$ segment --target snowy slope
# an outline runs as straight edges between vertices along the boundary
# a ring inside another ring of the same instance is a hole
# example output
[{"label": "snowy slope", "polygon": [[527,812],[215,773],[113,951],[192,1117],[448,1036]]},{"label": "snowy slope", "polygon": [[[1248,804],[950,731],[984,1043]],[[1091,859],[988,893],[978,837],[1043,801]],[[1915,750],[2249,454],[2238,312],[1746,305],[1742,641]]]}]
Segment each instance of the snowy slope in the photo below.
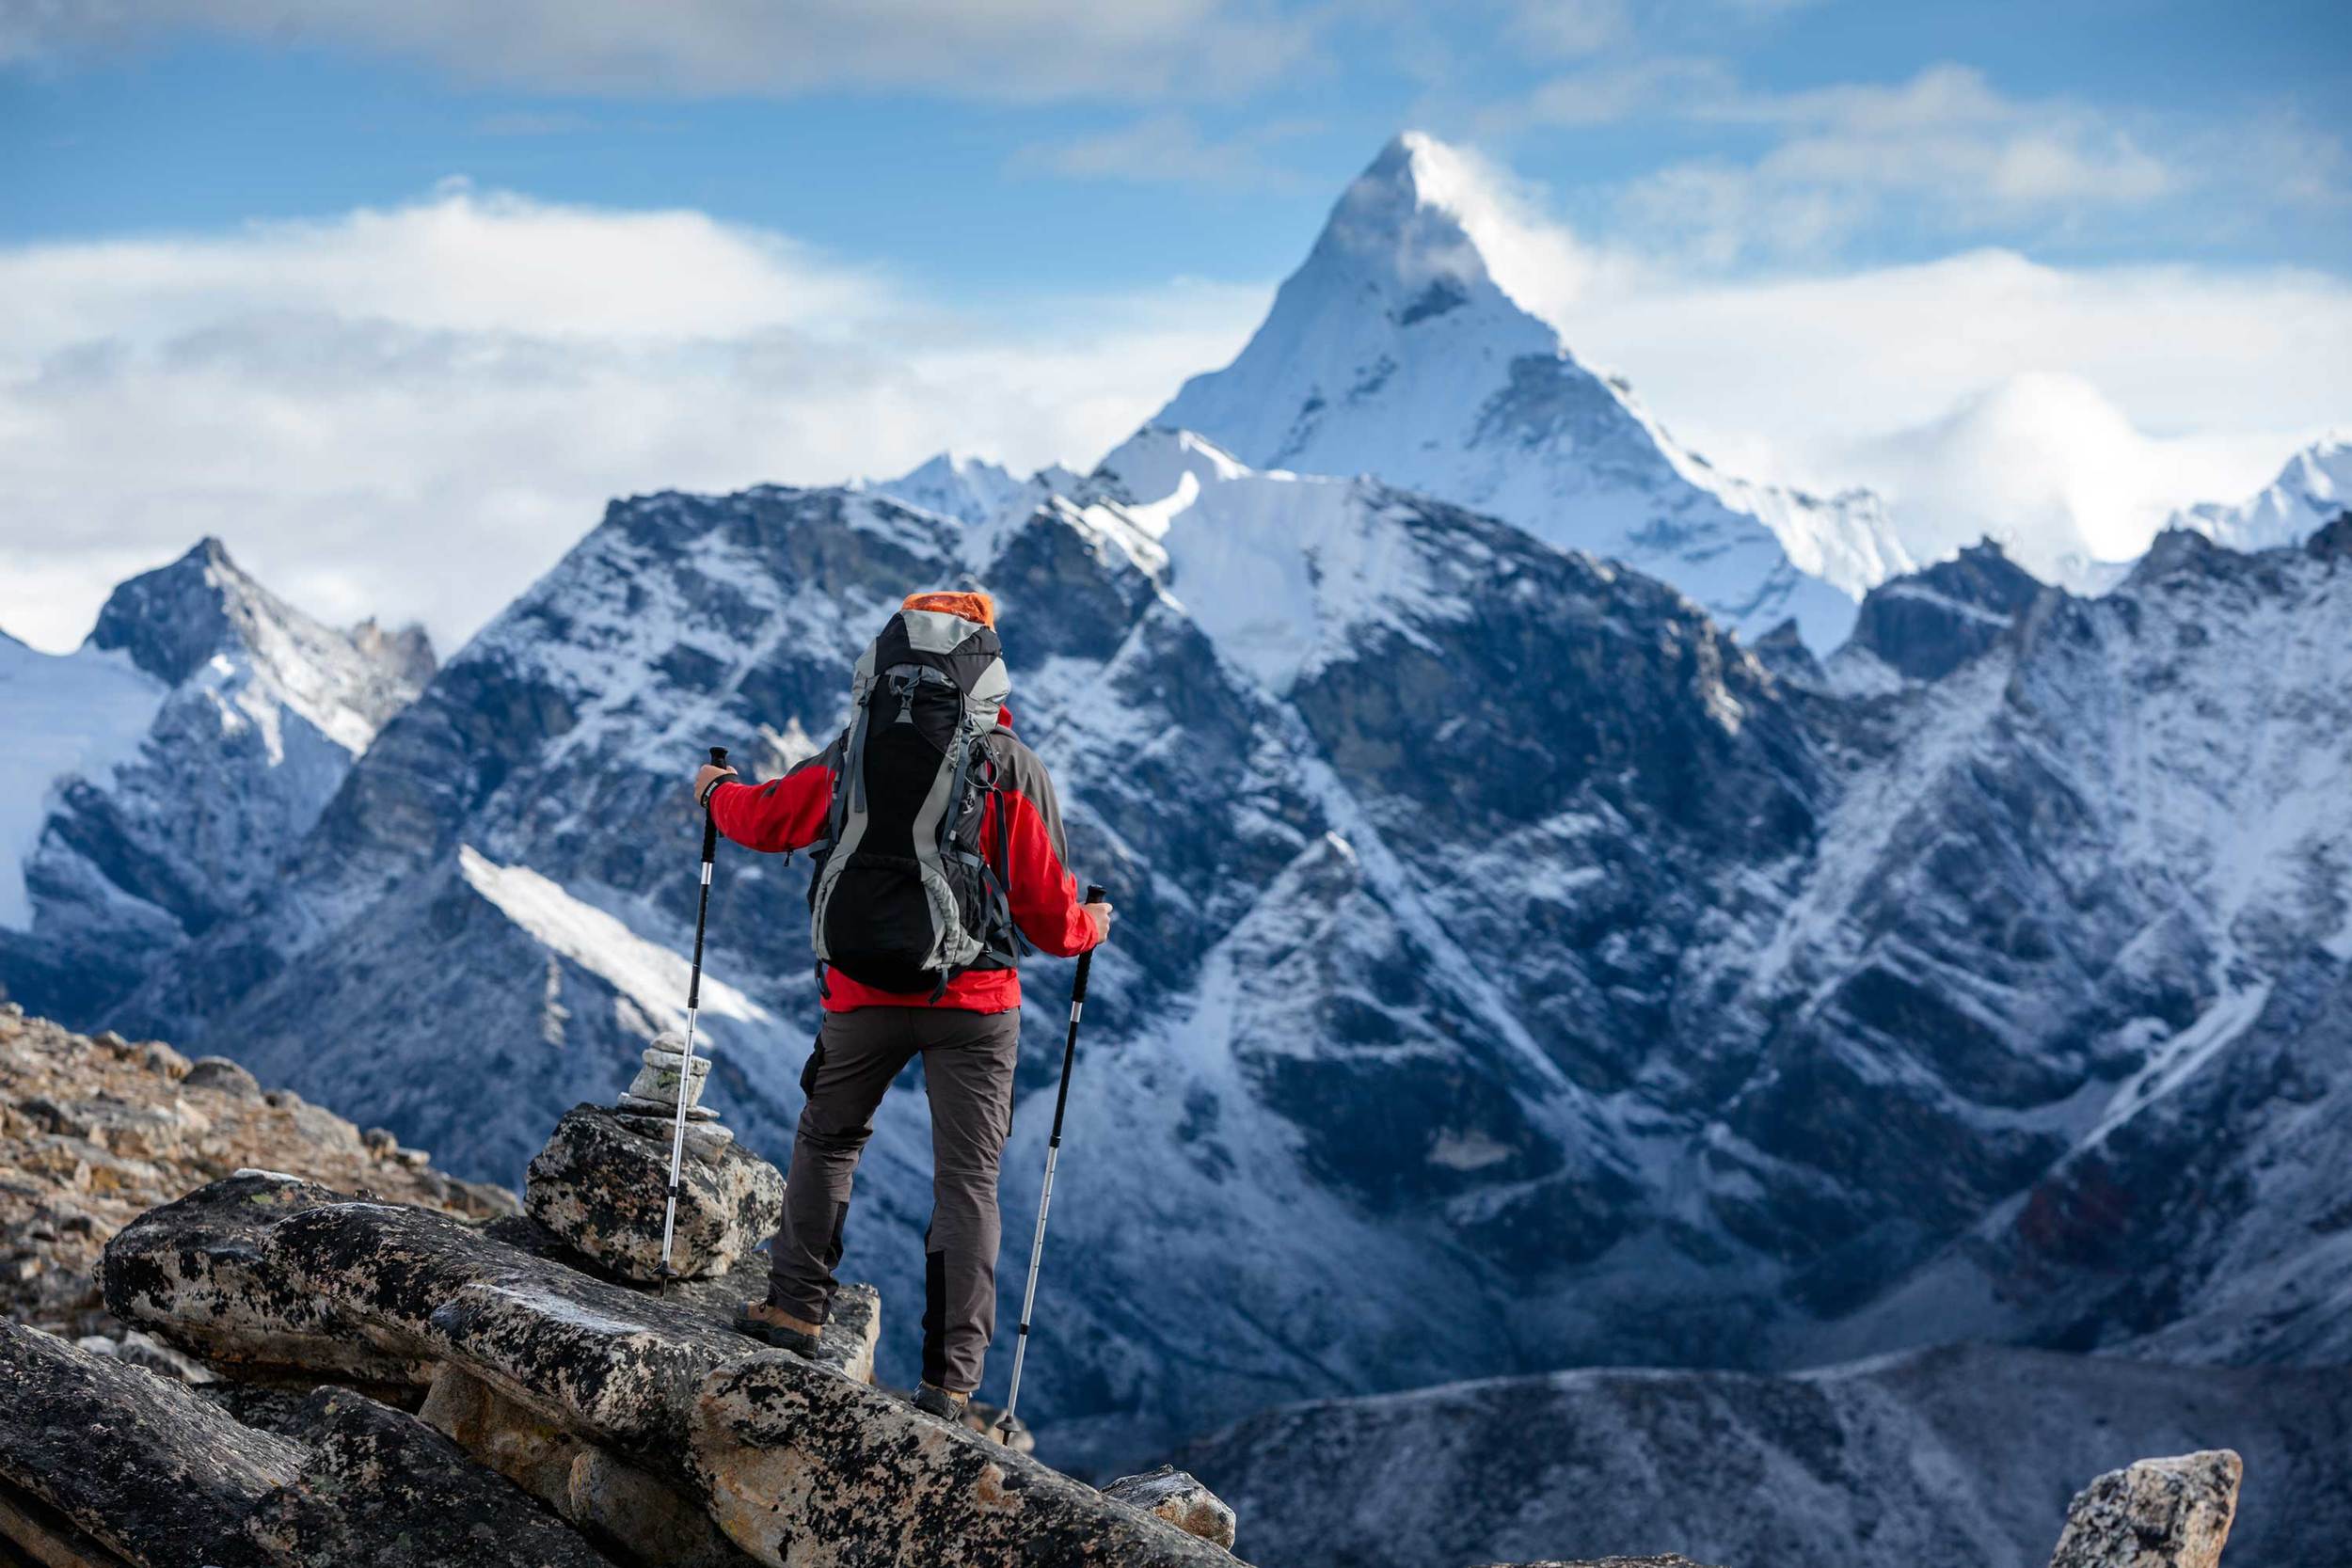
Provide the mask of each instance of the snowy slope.
[{"label": "snowy slope", "polygon": [[[1112,1465],[1266,1403],[1597,1361],[1768,1366],[1980,1333],[2070,1344],[2177,1331],[2187,1354],[2306,1355],[2324,1337],[2228,1327],[2278,1321],[2278,1289],[2324,1257],[2317,1180],[2271,1219],[2190,1182],[2162,1211],[2222,1216],[2188,1240],[2154,1221],[2148,1254],[2120,1266],[2098,1231],[2033,1227],[2045,1245],[1994,1285],[1923,1291],[2045,1186],[2064,1194],[2108,1126],[2150,1141],[2133,1169],[2187,1168],[2206,1127],[2229,1193],[2279,1156],[2334,1169],[2344,1118],[2290,1107],[2332,1078],[2227,1071],[2228,1043],[2339,958],[2352,877],[2342,648],[2352,643],[2340,541],[2244,556],[2175,533],[2127,583],[2095,602],[2043,589],[1989,550],[1877,589],[1857,621],[1875,683],[1777,676],[1664,584],[1376,482],[1256,472],[1195,435],[1149,431],[1030,513],[968,527],[864,490],[767,490],[629,499],[437,674],[353,768],[271,900],[208,931],[114,1019],[233,1054],[471,1173],[512,1178],[564,1106],[612,1092],[642,1040],[671,1019],[692,917],[695,820],[680,783],[712,742],[771,773],[836,730],[854,653],[907,589],[973,579],[1000,594],[1019,724],[1061,780],[1077,870],[1109,884],[1123,919],[1095,974],[1055,1224],[1041,1315],[1054,1338],[1027,1392],[1059,1458]],[[715,1093],[754,1145],[783,1150],[813,1008],[799,866],[729,850],[713,904]],[[930,1180],[921,1097],[897,1095],[878,1120],[846,1266],[912,1304]],[[1025,1226],[1065,969],[1035,961],[1007,1226]],[[2244,1102],[2219,1122],[2199,1108],[2217,1071]],[[913,1338],[902,1317],[884,1359],[905,1372]]]},{"label": "snowy slope", "polygon": [[2246,1459],[2246,1483],[2226,1560],[2319,1568],[2341,1562],[2352,1528],[2352,1465],[2339,1435],[2352,1420],[2352,1370],[2326,1370],[2290,1380],[2257,1372],[2123,1364],[2032,1351],[1957,1346],[1786,1378],[1670,1370],[1574,1371],[1272,1410],[1192,1446],[1180,1459],[1238,1511],[1242,1553],[1293,1568],[1402,1568],[1671,1551],[1740,1568],[2039,1568],[2048,1560],[2074,1491],[2098,1474],[2145,1457],[2229,1446]]},{"label": "snowy slope", "polygon": [[44,655],[0,632],[0,731],[10,738],[0,757],[0,926],[22,931],[29,927],[33,912],[23,872],[53,806],[52,785],[62,776],[95,773],[132,754],[144,737],[167,689],[119,653],[85,647],[64,656]]},{"label": "snowy slope", "polygon": [[0,931],[0,982],[20,1000],[74,1022],[87,1022],[169,952],[263,892],[385,719],[414,695],[433,660],[418,631],[387,634],[371,624],[349,635],[322,626],[276,597],[236,566],[218,541],[206,539],[175,562],[124,582],[108,600],[82,649],[50,659],[10,643],[1,649],[0,721],[27,738],[8,754],[10,838],[0,871],[0,900],[13,899]]},{"label": "snowy slope", "polygon": [[1613,558],[1674,584],[1751,639],[1792,614],[1821,651],[1842,640],[1861,593],[1910,565],[1876,499],[1861,492],[1826,499],[1755,486],[1723,476],[1673,441],[1621,381],[1594,374],[1493,280],[1469,225],[1459,156],[1429,137],[1410,134],[1394,140],[1342,197],[1305,263],[1282,285],[1269,316],[1230,367],[1191,378],[1152,424],[1195,431],[1255,467],[1344,476],[1363,474],[1505,519],[1553,544]]},{"label": "snowy slope", "polygon": [[[565,1104],[610,1091],[645,1035],[664,1022],[691,916],[693,820],[677,778],[716,739],[765,772],[839,724],[850,658],[908,586],[955,581],[976,539],[991,542],[982,579],[1003,597],[1020,724],[1063,777],[1077,864],[1122,901],[1122,942],[1099,966],[1088,1090],[1073,1106],[1072,1180],[1056,1222],[1096,1272],[1057,1308],[1068,1354],[1033,1368],[1039,1411],[1099,1418],[1070,1441],[1113,1447],[1294,1396],[1514,1365],[1517,1335],[1557,1342],[1559,1307],[1492,1292],[1491,1268],[1536,1269],[1563,1220],[1606,1233],[1606,1196],[1631,1184],[1613,1117],[1453,930],[1426,789],[1459,795],[1454,814],[1533,854],[1607,818],[1642,825],[1677,863],[1632,896],[1683,929],[1703,903],[1689,884],[1717,856],[1783,858],[1801,842],[1803,750],[1754,665],[1672,592],[1466,513],[1365,483],[1255,475],[1193,438],[1151,436],[1025,520],[977,534],[866,492],[775,490],[628,501],[448,665],[369,750],[304,846],[293,882],[148,987],[117,1022],[231,1051],[469,1169],[515,1173]],[[781,1148],[812,1007],[798,867],[731,854],[717,893],[711,974],[745,997],[741,1017],[710,1020],[722,1088],[748,1138]],[[887,1108],[869,1162],[851,1262],[909,1301],[930,1179],[919,1099]],[[1452,727],[1448,763],[1423,780],[1392,777],[1387,703],[1411,696],[1418,750],[1469,682],[1545,713]],[[1401,1341],[1389,1327],[1435,1290],[1490,1302],[1485,1321]],[[1275,1256],[1298,1294],[1263,1322],[1246,1305],[1250,1280]],[[1522,632],[1549,640],[1559,668],[1545,690],[1512,685]],[[1201,1334],[1221,1339],[1217,1371],[1168,1384],[1164,1367],[1198,1355]],[[1033,966],[1041,1069],[1059,974]],[[1165,1152],[1077,1172],[1077,1142]],[[1041,1130],[1023,1116],[1011,1168],[1035,1162]],[[1142,1318],[1131,1304],[1149,1278],[1164,1308]]]},{"label": "snowy slope", "polygon": [[866,481],[858,488],[964,523],[979,523],[1002,510],[1022,489],[1022,482],[1002,467],[983,459],[942,451],[896,479]]},{"label": "snowy slope", "polygon": [[2233,548],[2249,550],[2296,545],[2352,507],[2352,440],[2332,435],[2292,456],[2272,484],[2239,504],[2203,503],[2176,514],[2169,526],[2196,532]]}]

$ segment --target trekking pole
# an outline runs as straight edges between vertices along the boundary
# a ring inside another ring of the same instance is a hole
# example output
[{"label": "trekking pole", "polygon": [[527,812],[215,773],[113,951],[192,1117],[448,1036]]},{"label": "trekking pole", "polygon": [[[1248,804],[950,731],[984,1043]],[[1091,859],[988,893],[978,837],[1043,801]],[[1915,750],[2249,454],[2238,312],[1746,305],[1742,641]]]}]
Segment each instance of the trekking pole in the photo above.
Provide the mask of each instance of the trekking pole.
[{"label": "trekking pole", "polygon": [[[1004,1442],[1009,1446],[1019,1429],[1015,1415],[1046,1227],[1062,1132],[1078,1031],[1094,950],[1091,946],[1078,958],[1059,1082],[1023,1303],[1008,1401],[998,1427]],[[1105,892],[1100,885],[1089,884],[1084,900],[1089,905],[1102,901]]]},{"label": "trekking pole", "polygon": [[[670,1262],[682,1169],[683,1140],[692,1086],[691,1071],[707,918],[717,841],[716,821],[706,800],[697,916],[686,1017],[687,1024],[679,1073],[659,1276],[663,1294],[674,1275]],[[710,764],[724,768],[727,756],[726,747],[709,748]]]}]

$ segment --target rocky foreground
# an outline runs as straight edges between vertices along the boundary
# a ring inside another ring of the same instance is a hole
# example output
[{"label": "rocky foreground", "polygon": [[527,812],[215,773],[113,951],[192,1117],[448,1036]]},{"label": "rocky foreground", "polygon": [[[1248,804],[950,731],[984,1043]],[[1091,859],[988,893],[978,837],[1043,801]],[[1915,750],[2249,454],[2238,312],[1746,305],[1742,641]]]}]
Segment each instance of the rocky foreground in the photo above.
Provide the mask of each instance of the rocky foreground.
[{"label": "rocky foreground", "polygon": [[106,1241],[136,1215],[243,1167],[292,1172],[342,1191],[484,1219],[516,1212],[516,1198],[502,1188],[455,1180],[433,1168],[428,1153],[402,1147],[382,1129],[365,1130],[286,1089],[264,1089],[242,1066],[215,1055],[192,1062],[167,1044],[78,1035],[0,1002],[0,1316],[72,1338],[98,1335],[119,1341],[125,1331],[103,1307],[95,1265]]},{"label": "rocky foreground", "polygon": [[[460,1561],[473,1568],[863,1568],[866,1565],[1206,1568],[1235,1563],[1236,1513],[1188,1473],[1168,1466],[1096,1490],[984,1433],[989,1414],[954,1425],[921,1415],[874,1381],[882,1304],[869,1287],[850,1286],[814,1361],[759,1347],[724,1325],[764,1282],[748,1240],[772,1223],[781,1180],[716,1124],[659,1045],[617,1105],[576,1107],[533,1164],[526,1201],[435,1174],[425,1160],[214,1061],[188,1064],[167,1047],[75,1036],[0,1006],[9,1234],[20,1257],[0,1358],[0,1560],[68,1568],[416,1568]],[[2145,1463],[2102,1477],[2074,1498],[2056,1561],[2064,1568],[2214,1568],[2235,1516],[2240,1460],[2227,1451]],[[1328,1443],[1311,1443],[1319,1494],[1346,1515],[1380,1519],[1416,1493],[1431,1507],[1505,1487],[1529,1520],[1613,1485],[1607,1470],[1541,1480],[1523,1463],[1470,1479],[1435,1464],[1374,1479]],[[692,1117],[675,1281],[656,1285],[661,1104],[684,1093]],[[1347,1526],[1293,1496],[1258,1533],[1293,1564],[1301,1526],[1346,1551]],[[1725,1559],[1741,1568],[1822,1560],[1797,1528],[1766,1552]],[[266,1153],[342,1182],[224,1164]],[[1671,1555],[1542,1568],[1700,1568]]]}]

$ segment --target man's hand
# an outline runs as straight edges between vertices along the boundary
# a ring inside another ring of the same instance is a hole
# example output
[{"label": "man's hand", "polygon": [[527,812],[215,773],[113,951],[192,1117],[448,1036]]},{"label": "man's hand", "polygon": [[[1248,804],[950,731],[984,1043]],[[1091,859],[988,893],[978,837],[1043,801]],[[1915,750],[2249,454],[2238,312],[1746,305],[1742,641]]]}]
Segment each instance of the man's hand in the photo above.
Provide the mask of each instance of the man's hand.
[{"label": "man's hand", "polygon": [[1112,923],[1113,906],[1108,900],[1082,905],[1082,909],[1093,926],[1097,943],[1106,941]]},{"label": "man's hand", "polygon": [[693,784],[693,793],[698,805],[704,802],[707,792],[716,780],[738,777],[737,770],[729,767],[706,764],[696,773]]}]

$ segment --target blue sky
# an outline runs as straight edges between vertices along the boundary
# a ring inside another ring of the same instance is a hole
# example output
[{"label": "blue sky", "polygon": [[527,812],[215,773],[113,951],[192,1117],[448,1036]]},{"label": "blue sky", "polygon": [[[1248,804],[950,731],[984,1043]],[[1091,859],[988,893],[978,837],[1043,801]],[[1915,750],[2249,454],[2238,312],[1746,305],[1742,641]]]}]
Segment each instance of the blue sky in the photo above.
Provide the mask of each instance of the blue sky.
[{"label": "blue sky", "polygon": [[[2093,150],[2122,142],[2187,173],[2163,193],[2110,204],[2027,204],[1961,225],[1922,224],[1890,202],[1820,246],[1757,260],[1883,261],[1937,255],[1960,239],[2026,246],[2051,260],[2189,257],[2341,266],[2352,253],[2352,177],[2344,144],[2352,88],[2352,20],[2325,3],[1803,4],[1715,0],[1624,7],[1578,1],[1553,6],[1306,8],[1272,80],[1137,82],[1075,49],[1069,79],[997,92],[984,80],[761,85],[649,67],[631,92],[613,90],[632,73],[469,58],[463,46],[398,45],[356,27],[295,41],[171,16],[110,34],[53,36],[0,71],[0,124],[10,144],[0,237],[23,239],[212,227],[401,201],[453,175],[555,200],[637,207],[682,204],[890,264],[940,288],[1103,288],[1173,274],[1255,279],[1286,268],[1313,232],[1323,201],[1393,132],[1410,124],[1481,145],[1605,233],[1626,185],[1682,165],[1752,166],[1789,134],[1768,111],[1731,113],[1735,101],[1906,83],[1939,66],[1973,70],[2025,126],[2077,120]],[[1598,124],[1548,124],[1538,95],[1559,83],[1612,84],[1664,62],[1694,74]],[[2302,198],[2234,186],[2231,165],[2298,151],[2314,188]],[[1230,75],[1212,53],[1202,75]]]},{"label": "blue sky", "polygon": [[[2352,24],[2328,4],[1870,4],[1856,0],[1498,0],[1420,8],[1387,0],[1289,6],[1248,0],[805,0],[789,8],[620,0],[348,0],[321,22],[301,0],[128,0],[83,8],[0,2],[0,283],[16,302],[0,340],[0,626],[49,647],[78,639],[109,583],[211,530],[295,598],[339,619],[379,609],[461,637],[581,532],[609,493],[889,472],[946,445],[1026,465],[1090,461],[1188,374],[1231,356],[1345,182],[1397,129],[1422,127],[1476,155],[1511,223],[1525,298],[1717,459],[1769,480],[1881,485],[1914,505],[1997,437],[2004,470],[2042,476],[1970,504],[2089,508],[2120,538],[2185,500],[2243,493],[2300,441],[2352,419]],[[437,563],[461,543],[478,568],[457,584]]]}]

